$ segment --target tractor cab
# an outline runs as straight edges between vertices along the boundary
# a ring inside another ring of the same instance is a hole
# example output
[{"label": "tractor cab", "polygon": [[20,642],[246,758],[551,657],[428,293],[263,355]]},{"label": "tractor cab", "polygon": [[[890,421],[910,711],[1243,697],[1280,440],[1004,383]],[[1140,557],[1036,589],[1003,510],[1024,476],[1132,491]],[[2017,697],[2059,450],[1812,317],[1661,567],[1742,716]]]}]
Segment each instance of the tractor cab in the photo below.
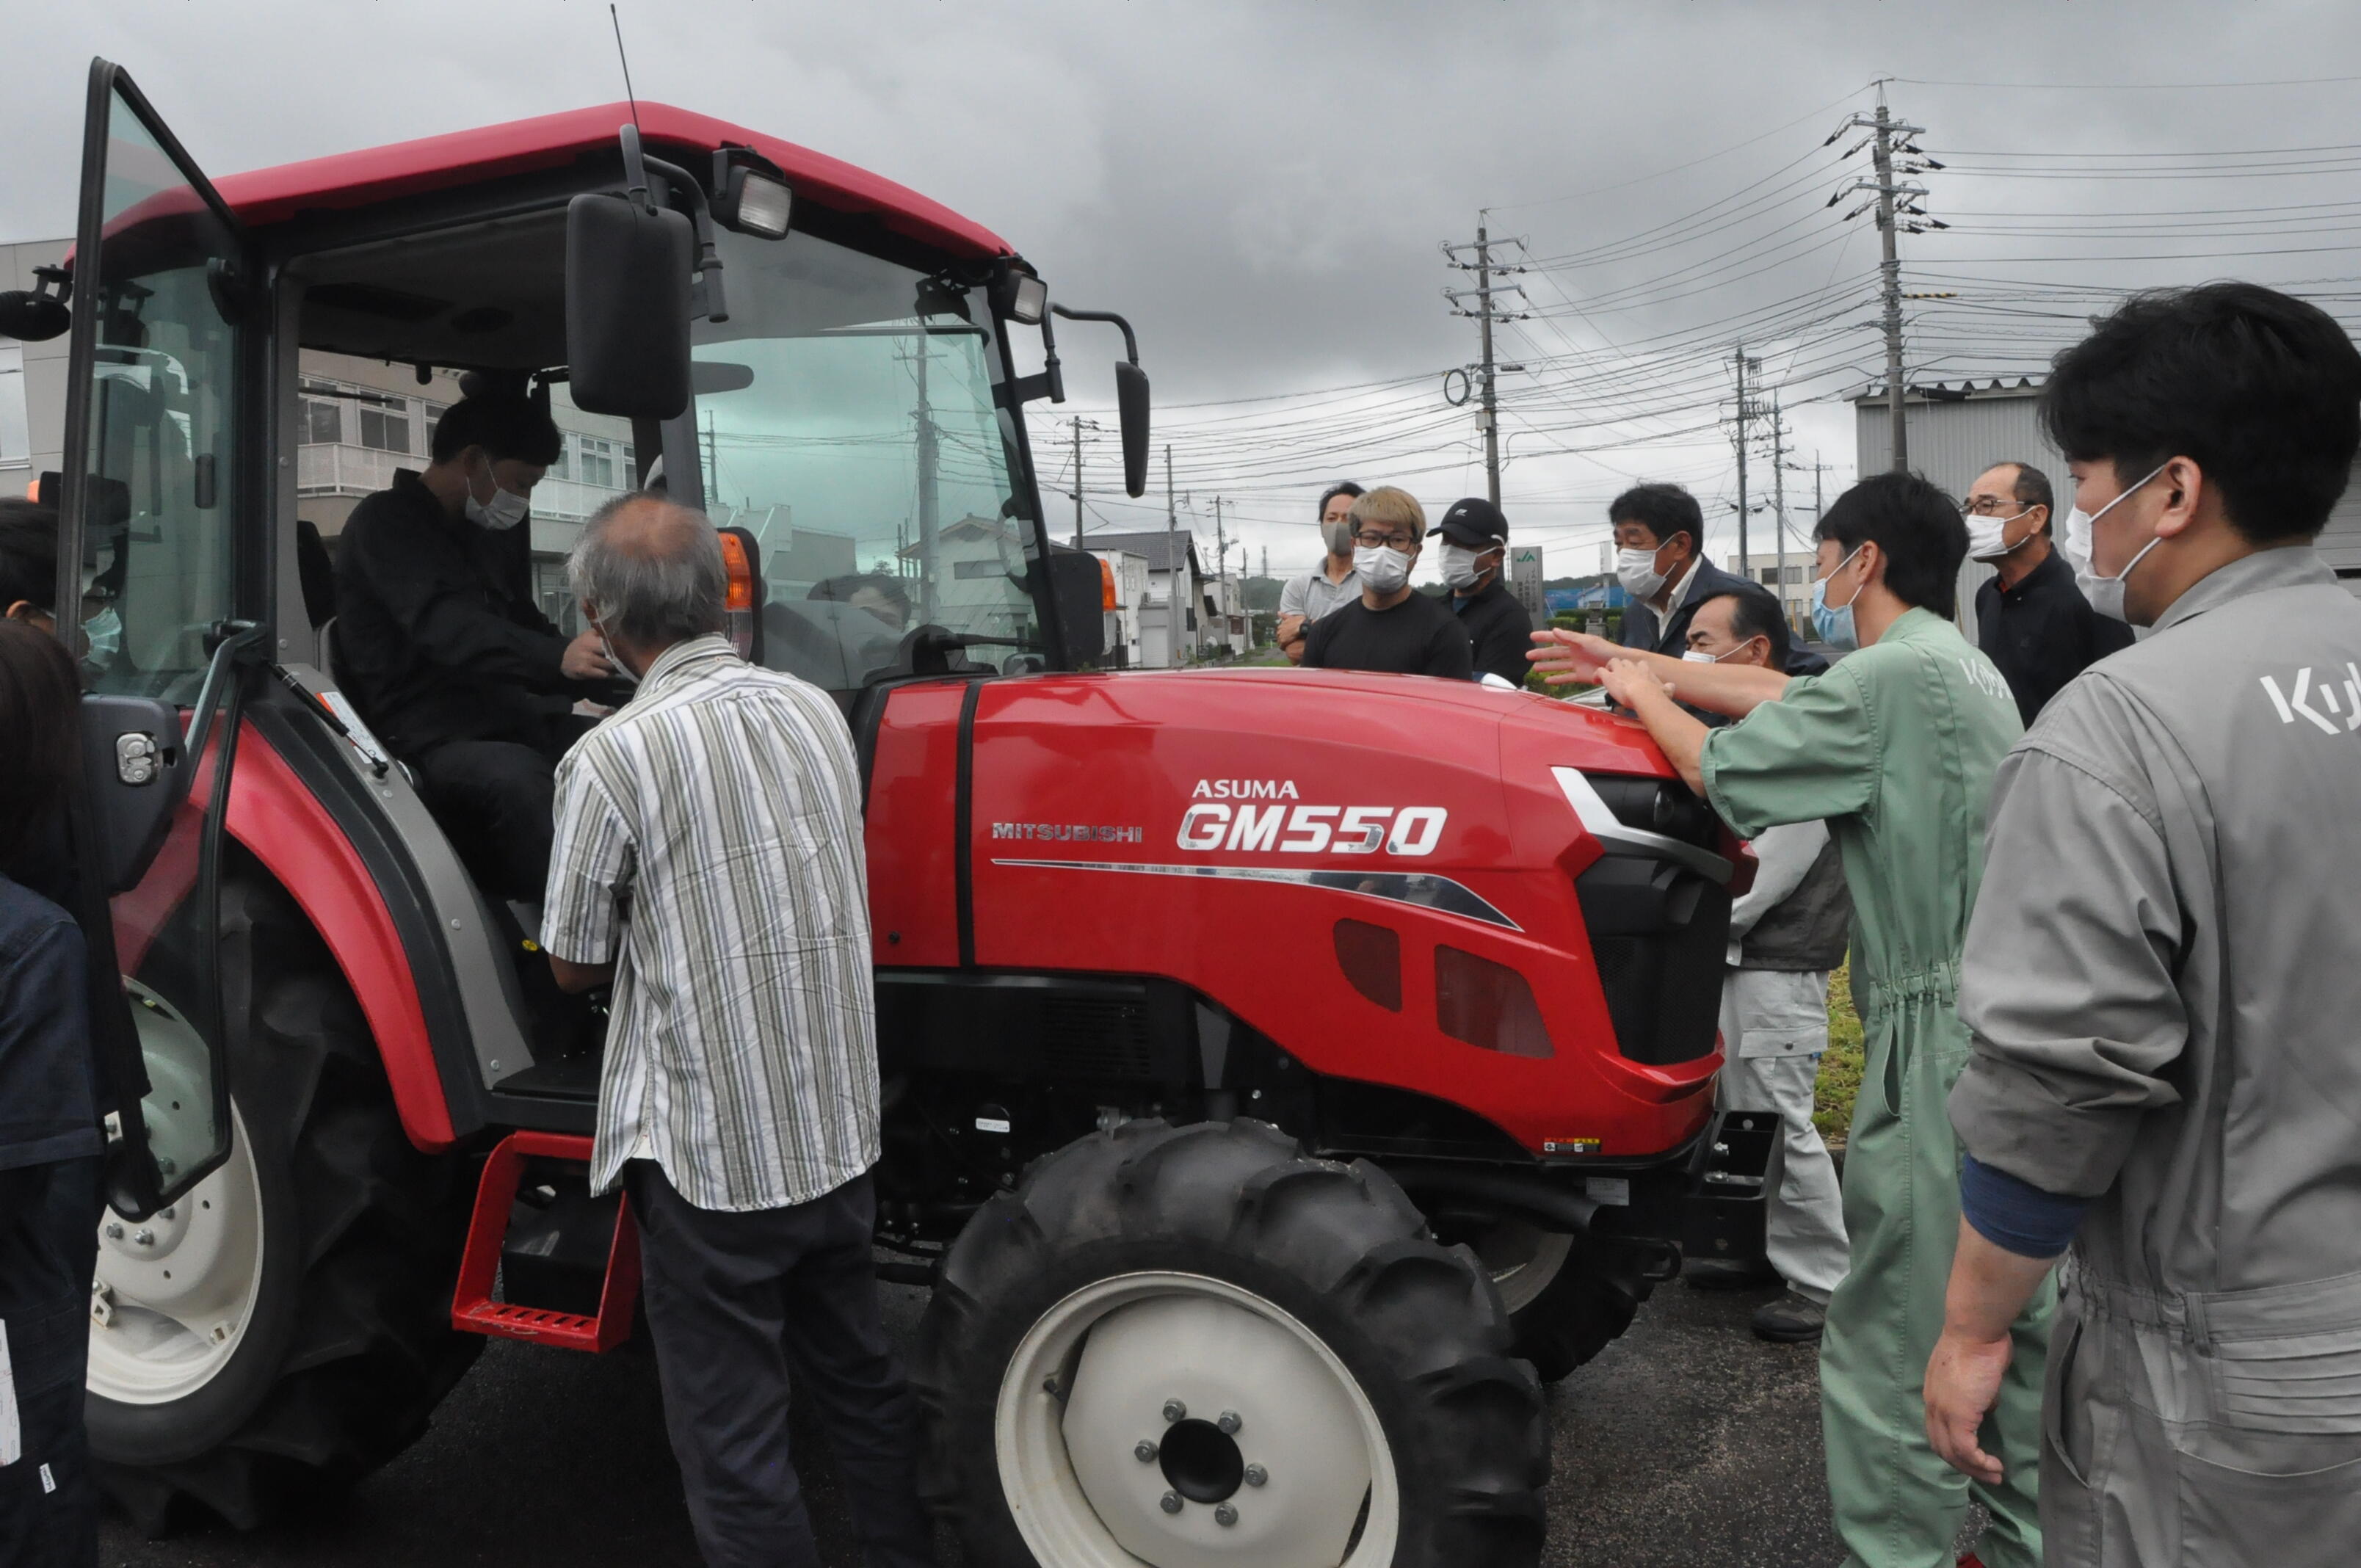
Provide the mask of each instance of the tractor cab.
[{"label": "tractor cab", "polygon": [[[642,487],[705,509],[725,532],[740,651],[831,691],[857,730],[894,685],[918,678],[1083,667],[1101,655],[1101,566],[1049,542],[1021,412],[1027,400],[1064,397],[1047,286],[998,236],[912,192],[798,146],[656,103],[588,109],[208,181],[122,69],[99,60],[91,77],[81,227],[70,263],[0,303],[0,332],[28,338],[72,333],[66,465],[45,488],[61,503],[60,573],[101,608],[82,634],[101,743],[152,749],[156,782],[101,792],[104,830],[129,844],[106,875],[146,1060],[129,1075],[174,1085],[147,1104],[161,1176],[126,1158],[122,1212],[164,1207],[230,1155],[215,946],[220,884],[256,847],[257,785],[285,766],[311,815],[381,860],[372,878],[406,894],[372,905],[421,994],[410,1008],[384,985],[379,1028],[404,1024],[436,1042],[441,1084],[419,1086],[411,1133],[428,1147],[482,1124],[588,1131],[596,1058],[556,1065],[555,1047],[580,1036],[536,998],[529,932],[472,884],[412,777],[371,730],[368,696],[341,677],[337,629],[321,603],[322,543],[300,521],[320,390],[302,369],[312,351],[402,368],[428,386],[524,393],[570,422],[599,422],[622,455],[620,473],[556,473],[537,490],[530,551],[554,569],[601,498]],[[1147,385],[1134,349],[1117,369],[1132,493],[1145,482]],[[270,741],[269,758],[238,759],[240,720]],[[568,633],[571,606],[544,598]]]}]

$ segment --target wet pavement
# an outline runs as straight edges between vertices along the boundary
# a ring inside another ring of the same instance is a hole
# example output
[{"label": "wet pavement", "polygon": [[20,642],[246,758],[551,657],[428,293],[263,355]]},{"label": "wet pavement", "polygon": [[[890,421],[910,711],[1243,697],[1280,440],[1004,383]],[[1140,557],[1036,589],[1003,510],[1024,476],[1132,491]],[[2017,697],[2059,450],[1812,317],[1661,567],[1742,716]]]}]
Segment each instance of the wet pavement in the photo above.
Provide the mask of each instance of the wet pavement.
[{"label": "wet pavement", "polygon": [[[642,1343],[604,1358],[496,1342],[439,1412],[433,1431],[391,1464],[313,1512],[248,1535],[211,1525],[150,1542],[116,1516],[104,1526],[100,1563],[158,1568],[694,1568],[698,1562],[663,1431],[654,1363]],[[1602,1568],[1711,1564],[1740,1568],[1814,1568],[1837,1561],[1822,1486],[1815,1350],[1762,1344],[1747,1332],[1746,1317],[1771,1292],[1713,1293],[1676,1285],[1661,1289],[1623,1339],[1551,1390],[1554,1461],[1546,1563]],[[826,1561],[857,1568],[859,1556],[817,1432],[799,1425],[796,1436]],[[906,1343],[924,1301],[917,1290],[888,1290],[892,1327]],[[945,1538],[945,1568],[960,1561]]]}]

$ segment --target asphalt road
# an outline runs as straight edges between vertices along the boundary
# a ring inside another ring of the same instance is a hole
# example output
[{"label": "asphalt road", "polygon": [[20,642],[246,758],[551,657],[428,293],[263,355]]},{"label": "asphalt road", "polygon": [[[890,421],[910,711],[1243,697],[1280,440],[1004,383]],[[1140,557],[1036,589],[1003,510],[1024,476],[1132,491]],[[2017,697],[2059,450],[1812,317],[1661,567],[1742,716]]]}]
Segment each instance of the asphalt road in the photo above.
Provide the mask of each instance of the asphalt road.
[{"label": "asphalt road", "polygon": [[[100,1563],[158,1568],[696,1568],[697,1560],[663,1430],[654,1363],[642,1345],[603,1358],[496,1342],[443,1408],[431,1432],[395,1463],[314,1512],[247,1535],[215,1525],[150,1542],[118,1516],[104,1526]],[[1713,1294],[1676,1285],[1661,1289],[1625,1338],[1551,1391],[1554,1457],[1547,1561],[1552,1565],[1815,1568],[1837,1560],[1822,1486],[1815,1351],[1762,1344],[1746,1331],[1747,1315],[1768,1293]],[[816,1431],[797,1428],[798,1453],[828,1562],[857,1568],[860,1561]],[[893,1327],[907,1342],[923,1301],[917,1290],[888,1290]],[[945,1537],[945,1568],[960,1559]]]}]

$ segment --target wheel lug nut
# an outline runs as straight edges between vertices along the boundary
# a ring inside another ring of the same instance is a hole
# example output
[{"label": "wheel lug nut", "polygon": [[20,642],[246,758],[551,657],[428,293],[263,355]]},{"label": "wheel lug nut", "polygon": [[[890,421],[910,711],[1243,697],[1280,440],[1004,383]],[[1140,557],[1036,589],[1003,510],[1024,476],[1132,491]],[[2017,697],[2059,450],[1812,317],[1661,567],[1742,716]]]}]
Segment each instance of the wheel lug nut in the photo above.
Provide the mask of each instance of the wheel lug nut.
[{"label": "wheel lug nut", "polygon": [[1187,1411],[1185,1404],[1178,1398],[1170,1398],[1162,1406],[1162,1416],[1169,1423],[1180,1421],[1186,1417]]},{"label": "wheel lug nut", "polygon": [[133,1234],[132,1239],[137,1245],[148,1246],[153,1245],[155,1239],[153,1231],[144,1227]]},{"label": "wheel lug nut", "polygon": [[1057,1377],[1053,1375],[1044,1379],[1042,1386],[1044,1392],[1054,1398],[1060,1396],[1060,1387]]},{"label": "wheel lug nut", "polygon": [[1217,1524],[1225,1527],[1233,1526],[1236,1523],[1238,1517],[1235,1508],[1224,1502],[1216,1508],[1214,1517]]},{"label": "wheel lug nut", "polygon": [[1134,1452],[1136,1459],[1140,1463],[1145,1464],[1152,1463],[1157,1459],[1159,1451],[1157,1443],[1148,1440],[1142,1440],[1136,1446]]},{"label": "wheel lug nut", "polygon": [[1160,1497],[1159,1506],[1162,1510],[1169,1515],[1178,1514],[1182,1508],[1182,1499],[1177,1492],[1168,1491]]},{"label": "wheel lug nut", "polygon": [[167,1206],[159,1211],[158,1217],[168,1222],[172,1221],[176,1216],[175,1207]]},{"label": "wheel lug nut", "polygon": [[1219,1431],[1226,1435],[1235,1435],[1242,1427],[1242,1420],[1235,1411],[1223,1411],[1219,1417],[1216,1424]]},{"label": "wheel lug nut", "polygon": [[126,1227],[119,1222],[110,1222],[104,1228],[105,1236],[111,1240],[122,1240],[126,1234]]},{"label": "wheel lug nut", "polygon": [[1246,1485],[1258,1487],[1266,1485],[1268,1478],[1267,1469],[1258,1464],[1252,1464],[1245,1467],[1243,1478]]}]

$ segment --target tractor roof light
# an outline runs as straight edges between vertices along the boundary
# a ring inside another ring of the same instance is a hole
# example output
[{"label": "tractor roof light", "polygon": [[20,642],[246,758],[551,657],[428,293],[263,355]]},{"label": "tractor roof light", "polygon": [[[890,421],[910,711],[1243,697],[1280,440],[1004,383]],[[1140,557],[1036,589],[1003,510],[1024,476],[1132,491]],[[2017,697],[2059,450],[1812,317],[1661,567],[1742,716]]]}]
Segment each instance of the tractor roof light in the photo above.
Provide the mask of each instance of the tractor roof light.
[{"label": "tractor roof light", "polygon": [[793,192],[775,170],[746,161],[752,155],[739,148],[724,148],[717,153],[712,207],[715,219],[734,229],[769,239],[782,239],[789,231],[793,208]]},{"label": "tractor roof light", "polygon": [[1039,325],[1046,317],[1049,307],[1047,284],[1022,263],[1014,263],[1004,269],[996,289],[1001,308],[1010,320],[1026,326]]}]

